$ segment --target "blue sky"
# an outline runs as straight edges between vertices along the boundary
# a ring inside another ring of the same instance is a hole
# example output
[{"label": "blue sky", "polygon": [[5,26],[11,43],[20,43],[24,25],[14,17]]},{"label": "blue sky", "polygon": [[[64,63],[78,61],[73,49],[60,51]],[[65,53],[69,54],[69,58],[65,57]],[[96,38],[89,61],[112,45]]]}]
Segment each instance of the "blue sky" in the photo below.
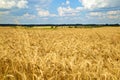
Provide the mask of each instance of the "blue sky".
[{"label": "blue sky", "polygon": [[0,24],[14,24],[12,23],[19,24],[77,24],[106,24],[119,23],[120,25],[120,4],[119,6],[120,0],[0,0]]}]

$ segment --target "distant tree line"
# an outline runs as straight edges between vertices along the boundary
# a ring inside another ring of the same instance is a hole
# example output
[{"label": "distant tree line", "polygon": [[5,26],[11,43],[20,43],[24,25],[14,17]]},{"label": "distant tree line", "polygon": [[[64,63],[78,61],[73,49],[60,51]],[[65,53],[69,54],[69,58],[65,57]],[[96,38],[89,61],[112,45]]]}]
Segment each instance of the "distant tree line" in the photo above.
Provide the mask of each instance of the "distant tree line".
[{"label": "distant tree line", "polygon": [[120,24],[0,24],[0,27],[4,27],[2,26],[6,27],[10,26],[11,27],[21,26],[22,27],[35,27],[33,26],[40,27],[44,27],[42,26],[46,27],[49,26],[52,28],[63,27],[75,28],[82,27],[84,26],[85,27],[96,27],[109,26],[114,26],[119,27],[120,25]]}]

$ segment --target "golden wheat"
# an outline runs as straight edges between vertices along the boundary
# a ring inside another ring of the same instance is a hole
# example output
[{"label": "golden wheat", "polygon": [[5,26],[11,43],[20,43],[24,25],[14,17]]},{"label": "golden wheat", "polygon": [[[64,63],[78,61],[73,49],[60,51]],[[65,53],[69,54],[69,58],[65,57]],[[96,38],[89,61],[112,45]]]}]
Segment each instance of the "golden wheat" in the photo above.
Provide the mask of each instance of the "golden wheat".
[{"label": "golden wheat", "polygon": [[0,28],[0,80],[120,80],[120,28],[109,27],[107,28],[94,28],[84,29],[85,28],[78,29],[68,29],[70,28],[58,29],[53,30],[51,29],[33,29],[7,28]]}]

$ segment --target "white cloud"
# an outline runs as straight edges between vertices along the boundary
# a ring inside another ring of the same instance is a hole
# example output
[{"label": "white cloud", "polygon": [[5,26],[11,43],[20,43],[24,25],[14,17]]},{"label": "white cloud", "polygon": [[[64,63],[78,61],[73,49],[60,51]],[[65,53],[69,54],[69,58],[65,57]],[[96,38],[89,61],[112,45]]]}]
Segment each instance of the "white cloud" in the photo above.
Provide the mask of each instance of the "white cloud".
[{"label": "white cloud", "polygon": [[70,1],[68,0],[65,1],[67,2],[63,2],[62,5],[63,6],[69,6],[70,5]]},{"label": "white cloud", "polygon": [[108,18],[113,19],[120,19],[120,10],[115,10],[117,11],[109,11],[106,13],[108,16]]},{"label": "white cloud", "polygon": [[115,10],[117,11],[108,11],[107,14],[110,15],[114,15],[119,14],[120,16],[120,10]]},{"label": "white cloud", "polygon": [[102,16],[105,15],[101,12],[90,12],[89,15],[92,16]]},{"label": "white cloud", "polygon": [[33,19],[37,16],[27,13],[26,13],[21,17],[28,19]]},{"label": "white cloud", "polygon": [[35,7],[48,8],[52,2],[54,0],[33,0],[29,1],[32,3],[33,2],[37,2],[37,5],[36,3]]},{"label": "white cloud", "polygon": [[29,3],[25,0],[20,0],[19,2],[18,0],[17,7],[20,8],[27,8],[27,3]]},{"label": "white cloud", "polygon": [[49,11],[45,10],[47,11],[43,10],[39,10],[38,13],[39,16],[49,16],[50,12],[49,14]]},{"label": "white cloud", "polygon": [[89,18],[94,17],[95,17],[99,19],[107,18],[112,19],[119,19],[120,17],[120,10],[116,10],[112,11],[102,12],[89,12],[91,13],[87,14],[87,17],[91,17]]},{"label": "white cloud", "polygon": [[26,0],[18,0],[20,1],[16,0],[1,0],[0,3],[0,8],[6,9],[10,9],[14,7],[21,8],[26,8],[27,6],[28,1]]},{"label": "white cloud", "polygon": [[78,16],[80,11],[83,9],[80,7],[78,7],[74,9],[70,7],[58,7],[58,12],[59,16]]},{"label": "white cloud", "polygon": [[41,17],[51,17],[56,16],[56,14],[52,14],[47,10],[42,9],[40,8],[35,9],[38,11],[38,15]]},{"label": "white cloud", "polygon": [[83,7],[79,7],[73,8],[70,6],[70,0],[66,0],[66,2],[62,3],[62,5],[57,8],[58,14],[60,16],[64,16],[68,17],[72,16],[76,17],[74,16],[79,16],[81,11],[82,9],[83,11]]},{"label": "white cloud", "polygon": [[111,19],[116,19],[120,18],[120,16],[115,16],[109,15],[108,18]]},{"label": "white cloud", "polygon": [[79,0],[82,4],[84,7],[84,8],[89,9],[96,9],[101,8],[114,7],[118,7],[120,2],[120,0]]},{"label": "white cloud", "polygon": [[17,25],[19,22],[19,20],[31,20],[36,18],[36,15],[28,13],[26,13],[21,16],[14,16],[14,21]]},{"label": "white cloud", "polygon": [[62,5],[65,6],[70,6],[70,2],[71,4],[70,0],[66,0],[66,2],[63,2]]},{"label": "white cloud", "polygon": [[68,0],[66,0],[66,5],[69,5],[70,3],[70,1]]},{"label": "white cloud", "polygon": [[8,11],[3,11],[1,12],[0,10],[0,15],[5,15],[11,13]]},{"label": "white cloud", "polygon": [[0,3],[0,8],[13,8],[11,7],[15,6],[15,1],[9,1],[1,0]]}]

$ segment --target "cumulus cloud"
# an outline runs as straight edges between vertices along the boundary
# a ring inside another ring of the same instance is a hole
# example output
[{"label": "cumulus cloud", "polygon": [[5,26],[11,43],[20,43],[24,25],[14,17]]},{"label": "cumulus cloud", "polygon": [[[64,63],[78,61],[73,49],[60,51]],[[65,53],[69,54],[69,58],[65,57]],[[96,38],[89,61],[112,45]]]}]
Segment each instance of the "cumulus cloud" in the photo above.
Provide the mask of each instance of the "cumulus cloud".
[{"label": "cumulus cloud", "polygon": [[58,14],[60,16],[67,16],[65,17],[71,16],[75,16],[73,17],[78,16],[79,16],[81,11],[82,9],[83,11],[83,7],[79,7],[73,8],[70,6],[70,2],[71,4],[70,0],[66,0],[63,4],[62,2],[62,5],[57,8]]},{"label": "cumulus cloud", "polygon": [[114,7],[118,7],[120,2],[120,0],[79,0],[82,4],[84,7],[84,8],[89,9],[94,9],[103,8]]},{"label": "cumulus cloud", "polygon": [[33,19],[37,16],[27,13],[26,13],[21,17],[28,19]]},{"label": "cumulus cloud", "polygon": [[78,16],[80,11],[83,9],[80,7],[78,7],[74,9],[70,7],[58,7],[58,12],[59,16]]},{"label": "cumulus cloud", "polygon": [[88,17],[92,18],[90,17],[95,17],[100,19],[104,18],[115,19],[119,19],[120,17],[120,10],[111,10],[113,11],[101,12],[91,12],[86,16]]},{"label": "cumulus cloud", "polygon": [[1,12],[0,10],[0,15],[5,15],[11,13],[8,11],[3,11]]},{"label": "cumulus cloud", "polygon": [[104,13],[100,12],[91,12],[90,11],[89,16],[100,16],[98,17],[103,16],[104,16]]},{"label": "cumulus cloud", "polygon": [[38,13],[39,16],[49,16],[50,14],[48,10],[39,10]]},{"label": "cumulus cloud", "polygon": [[20,0],[19,2],[18,0],[17,7],[20,8],[27,8],[27,3],[29,3],[25,0]]},{"label": "cumulus cloud", "polygon": [[69,5],[70,3],[70,1],[68,0],[66,0],[66,5]]},{"label": "cumulus cloud", "polygon": [[41,17],[51,17],[56,16],[56,14],[52,14],[47,10],[42,9],[40,8],[35,9],[38,11],[38,15]]},{"label": "cumulus cloud", "polygon": [[67,2],[63,2],[62,5],[65,6],[69,6],[70,5],[70,1],[68,0],[65,1]]},{"label": "cumulus cloud", "polygon": [[120,15],[120,10],[115,10],[117,11],[108,11],[107,14],[110,15],[117,15],[115,14],[119,15],[118,14]]},{"label": "cumulus cloud", "polygon": [[26,0],[1,0],[0,3],[0,8],[6,9],[10,9],[14,7],[21,8],[26,8],[28,3],[28,1]]},{"label": "cumulus cloud", "polygon": [[115,10],[117,11],[109,11],[106,13],[108,16],[108,18],[113,19],[120,19],[120,10]]}]

